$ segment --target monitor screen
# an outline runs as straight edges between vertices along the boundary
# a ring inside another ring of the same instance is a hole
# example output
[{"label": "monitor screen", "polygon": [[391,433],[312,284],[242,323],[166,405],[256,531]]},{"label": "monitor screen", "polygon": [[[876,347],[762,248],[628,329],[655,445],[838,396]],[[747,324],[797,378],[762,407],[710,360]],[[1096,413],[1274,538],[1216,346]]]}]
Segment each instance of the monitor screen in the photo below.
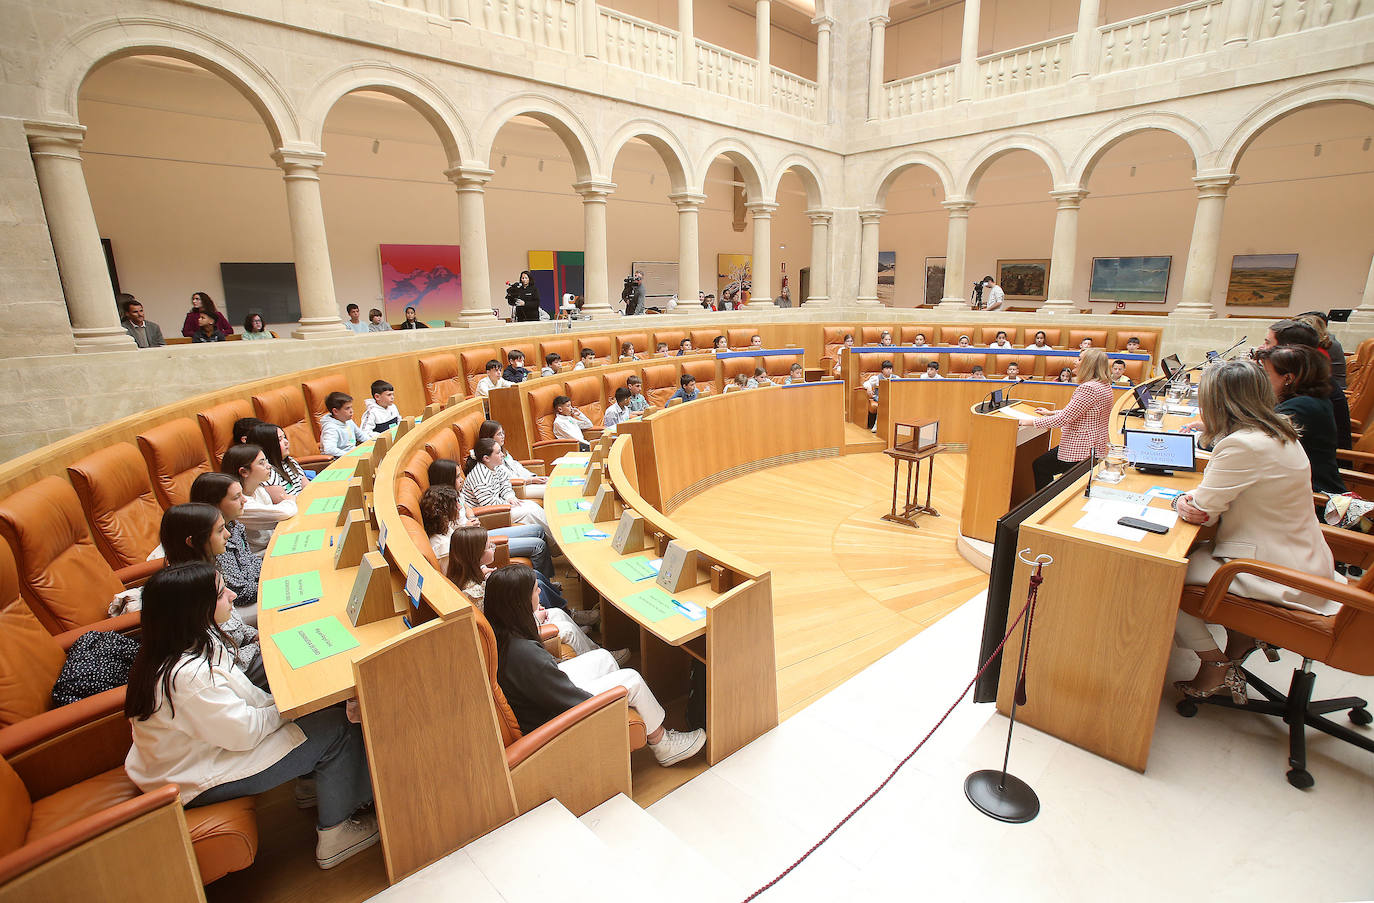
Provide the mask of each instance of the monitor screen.
[{"label": "monitor screen", "polygon": [[1147,409],[1153,397],[1153,390],[1147,385],[1142,384],[1134,387],[1133,391],[1138,407],[1143,411]]},{"label": "monitor screen", "polygon": [[1003,391],[1000,389],[992,391],[991,401],[993,408],[1000,408],[1004,403]]},{"label": "monitor screen", "polygon": [[1181,364],[1177,355],[1170,355],[1161,360],[1161,365],[1167,377],[1172,380],[1174,376],[1181,368]]},{"label": "monitor screen", "polygon": [[1196,470],[1196,455],[1195,434],[1190,432],[1162,432],[1128,429],[1123,431],[1128,461],[1132,465],[1191,471]]}]

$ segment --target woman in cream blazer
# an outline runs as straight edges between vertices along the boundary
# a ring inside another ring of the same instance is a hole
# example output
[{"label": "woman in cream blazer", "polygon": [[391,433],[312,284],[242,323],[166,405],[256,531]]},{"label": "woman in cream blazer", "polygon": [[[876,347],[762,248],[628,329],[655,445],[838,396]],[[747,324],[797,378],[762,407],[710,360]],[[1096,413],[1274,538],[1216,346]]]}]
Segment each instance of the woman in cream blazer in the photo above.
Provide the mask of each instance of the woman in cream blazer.
[{"label": "woman in cream blazer", "polygon": [[[1215,443],[1200,485],[1175,503],[1180,517],[1188,523],[1217,526],[1214,538],[1191,551],[1185,583],[1204,586],[1227,559],[1248,558],[1285,566],[1316,576],[1334,577],[1334,560],[1315,518],[1311,490],[1310,465],[1290,421],[1275,412],[1274,391],[1263,371],[1250,361],[1231,361],[1205,372],[1199,392],[1204,444]],[[1202,619],[1180,611],[1175,638],[1180,645],[1196,651],[1203,662],[1194,680],[1176,684],[1186,696],[1205,697],[1227,689],[1238,704],[1245,699],[1244,658],[1258,646],[1253,637],[1229,633],[1226,652],[1220,651]],[[1251,575],[1241,575],[1231,584],[1230,593],[1324,615],[1337,613],[1340,605]]]}]

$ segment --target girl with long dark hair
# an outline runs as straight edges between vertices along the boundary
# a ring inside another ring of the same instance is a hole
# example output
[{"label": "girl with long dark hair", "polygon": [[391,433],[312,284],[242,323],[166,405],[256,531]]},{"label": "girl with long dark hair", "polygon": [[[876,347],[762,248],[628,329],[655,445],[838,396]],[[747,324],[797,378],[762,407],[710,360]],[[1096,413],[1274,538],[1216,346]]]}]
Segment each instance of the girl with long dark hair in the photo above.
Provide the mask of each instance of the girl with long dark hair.
[{"label": "girl with long dark hair", "polygon": [[297,495],[304,487],[309,479],[305,470],[290,454],[290,443],[285,431],[277,425],[268,423],[259,423],[247,432],[247,442],[256,445],[261,448],[270,468],[271,472],[266,485],[280,487],[290,496]]},{"label": "girl with long dark hair", "polygon": [[256,444],[244,443],[227,448],[221,460],[221,471],[239,480],[245,499],[244,509],[239,519],[243,524],[250,550],[259,555],[265,551],[277,524],[297,515],[296,501],[282,487],[269,484],[271,469],[263,449]]},{"label": "girl with long dark hair", "polygon": [[245,499],[240,482],[227,474],[208,472],[201,474],[193,481],[190,492],[190,501],[213,506],[218,509],[225,522],[227,533],[224,550],[217,555],[214,562],[227,587],[236,594],[233,603],[236,615],[247,624],[257,627],[257,596],[263,558],[249,550],[245,529],[239,518],[243,511]]}]

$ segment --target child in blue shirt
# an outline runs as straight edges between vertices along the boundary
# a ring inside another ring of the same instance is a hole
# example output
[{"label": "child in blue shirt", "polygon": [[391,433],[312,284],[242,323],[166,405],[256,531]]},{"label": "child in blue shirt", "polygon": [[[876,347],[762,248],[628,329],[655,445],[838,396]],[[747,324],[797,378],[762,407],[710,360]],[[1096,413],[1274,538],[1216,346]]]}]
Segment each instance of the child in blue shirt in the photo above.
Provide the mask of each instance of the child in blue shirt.
[{"label": "child in blue shirt", "polygon": [[683,374],[680,378],[680,388],[669,398],[668,405],[689,402],[698,398],[698,392],[696,386],[697,381],[695,377],[690,374]]},{"label": "child in blue shirt", "polygon": [[321,420],[321,454],[338,457],[348,453],[360,443],[369,441],[371,437],[365,434],[353,420],[353,398],[343,392],[331,392],[326,399],[326,406],[328,413]]}]

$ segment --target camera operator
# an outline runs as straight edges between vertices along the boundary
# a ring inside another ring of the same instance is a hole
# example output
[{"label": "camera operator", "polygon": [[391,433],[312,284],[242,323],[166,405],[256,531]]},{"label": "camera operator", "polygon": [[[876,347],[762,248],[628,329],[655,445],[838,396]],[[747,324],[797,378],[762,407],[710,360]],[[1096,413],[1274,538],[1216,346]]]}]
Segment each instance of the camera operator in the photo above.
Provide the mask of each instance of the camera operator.
[{"label": "camera operator", "polygon": [[539,321],[540,317],[540,296],[537,286],[533,283],[530,271],[522,271],[517,282],[507,284],[506,300],[512,307],[512,319],[517,322]]},{"label": "camera operator", "polygon": [[988,275],[981,281],[984,288],[985,301],[984,310],[998,310],[1002,308],[1005,297],[1003,289],[995,281],[993,275]]},{"label": "camera operator", "polygon": [[625,288],[622,295],[625,301],[625,308],[624,312],[626,316],[639,315],[644,314],[646,310],[646,304],[645,291],[643,283],[643,272],[635,271],[632,276],[625,278]]}]

